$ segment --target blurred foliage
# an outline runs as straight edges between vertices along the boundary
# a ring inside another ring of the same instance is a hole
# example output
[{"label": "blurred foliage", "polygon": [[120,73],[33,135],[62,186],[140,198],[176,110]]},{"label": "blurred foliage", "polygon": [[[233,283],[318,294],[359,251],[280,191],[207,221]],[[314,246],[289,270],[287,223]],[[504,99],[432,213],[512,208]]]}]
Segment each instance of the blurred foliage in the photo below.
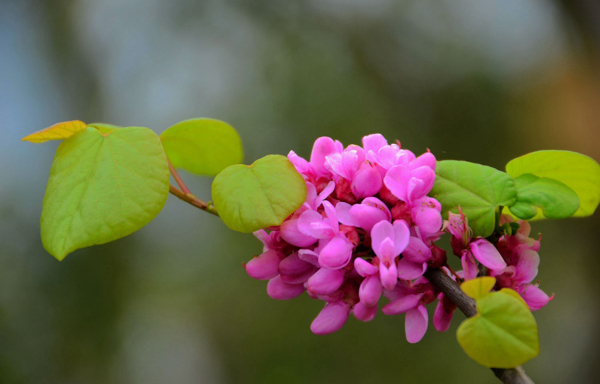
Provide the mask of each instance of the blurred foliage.
[{"label": "blurred foliage", "polygon": [[[600,160],[600,99],[596,35],[592,32],[596,13],[548,0],[491,2],[414,0],[226,1],[160,0],[48,1],[0,0],[0,156],[0,383],[392,383],[496,383],[494,376],[463,354],[454,336],[461,317],[457,316],[450,331],[442,334],[431,329],[420,344],[410,346],[405,340],[402,316],[388,317],[381,314],[369,325],[351,319],[341,332],[321,338],[308,330],[321,305],[306,297],[280,303],[266,296],[266,283],[250,279],[240,264],[260,252],[260,242],[248,235],[233,233],[215,218],[170,198],[164,212],[141,232],[108,245],[83,250],[59,263],[43,250],[39,237],[39,215],[54,145],[33,148],[17,140],[54,122],[77,119],[150,127],[158,133],[180,120],[201,115],[226,121],[240,132],[249,163],[269,153],[286,154],[291,149],[306,157],[316,137],[327,134],[349,144],[377,131],[420,154],[428,147],[440,159],[462,159],[503,169],[505,162],[524,153],[542,149],[574,150]],[[595,383],[598,372],[599,260],[598,214],[589,219],[535,223],[532,230],[544,233],[539,276],[545,291],[557,293],[551,304],[537,313],[542,354],[524,366],[537,383]],[[198,196],[209,199],[209,181],[183,175]]]}]

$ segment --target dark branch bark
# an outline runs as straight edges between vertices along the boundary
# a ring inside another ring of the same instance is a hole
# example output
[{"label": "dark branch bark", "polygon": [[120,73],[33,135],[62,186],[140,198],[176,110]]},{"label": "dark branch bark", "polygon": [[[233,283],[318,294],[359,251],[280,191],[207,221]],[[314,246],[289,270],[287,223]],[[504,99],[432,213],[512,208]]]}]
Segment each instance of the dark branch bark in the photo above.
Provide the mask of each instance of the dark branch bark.
[{"label": "dark branch bark", "polygon": [[[438,268],[430,268],[425,272],[425,277],[435,286],[463,312],[467,317],[471,317],[477,314],[475,301],[469,297],[461,290],[459,285],[443,271]],[[526,374],[521,366],[510,369],[491,368],[495,375],[505,384],[535,384]]]}]

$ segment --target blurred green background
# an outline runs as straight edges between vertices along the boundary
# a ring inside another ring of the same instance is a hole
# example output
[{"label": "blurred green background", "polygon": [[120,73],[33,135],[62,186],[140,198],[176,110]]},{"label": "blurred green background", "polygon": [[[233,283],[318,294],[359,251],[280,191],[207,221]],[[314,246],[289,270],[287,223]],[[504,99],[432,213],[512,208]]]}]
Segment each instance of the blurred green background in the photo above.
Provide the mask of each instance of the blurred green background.
[{"label": "blurred green background", "polygon": [[[39,237],[39,219],[44,190],[56,142],[39,145],[18,142],[27,134],[60,121],[76,119],[150,127],[158,133],[178,121],[194,117],[214,117],[231,123],[243,137],[247,164],[269,153],[285,154],[292,149],[306,157],[315,139],[326,134],[347,144],[360,142],[362,135],[379,132],[419,154],[430,148],[439,159],[463,159],[499,167],[520,154],[541,149],[573,149],[600,160],[600,85],[598,53],[600,38],[600,3],[594,0],[452,0],[304,0],[300,1],[90,0],[0,0],[0,317],[0,383],[208,383],[497,383],[491,372],[468,359],[455,340],[455,329],[465,316],[456,314],[451,330],[443,334],[431,329],[420,344],[410,345],[405,341],[403,316],[379,316],[366,325],[351,318],[341,332],[321,337],[310,334],[309,325],[323,304],[305,296],[285,303],[269,299],[265,283],[248,278],[241,264],[260,252],[261,244],[251,236],[232,232],[215,218],[170,197],[165,210],[144,230],[111,244],[77,251],[60,263],[43,250]],[[541,339],[542,354],[524,366],[538,384],[597,383],[600,372],[600,341],[599,214],[587,219],[534,223],[533,232],[543,232],[539,278],[545,291],[557,297],[537,314]],[[209,199],[210,180],[183,175],[196,195]]]}]

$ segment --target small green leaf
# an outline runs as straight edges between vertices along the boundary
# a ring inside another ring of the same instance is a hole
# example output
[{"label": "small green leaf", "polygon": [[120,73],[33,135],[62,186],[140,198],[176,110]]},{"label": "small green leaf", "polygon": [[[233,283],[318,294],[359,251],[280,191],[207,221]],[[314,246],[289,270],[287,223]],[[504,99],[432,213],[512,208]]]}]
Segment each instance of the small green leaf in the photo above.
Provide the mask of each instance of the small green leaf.
[{"label": "small green leaf", "polygon": [[519,293],[506,289],[497,292],[493,292],[483,296],[477,300],[477,306],[478,314],[464,321],[457,331],[458,342],[470,358],[487,367],[502,368],[513,368],[522,364],[535,357],[539,354],[539,341],[537,325],[534,317],[529,309],[522,299],[516,297]]},{"label": "small green leaf", "polygon": [[[576,193],[580,202],[579,208],[573,216],[578,217],[592,216],[600,202],[600,164],[591,158],[575,152],[554,150],[545,150],[530,153],[512,160],[506,166],[507,173],[514,177],[518,177],[524,174],[529,173],[539,177],[544,177],[560,181]],[[545,218],[540,213],[534,219]]]},{"label": "small green leaf", "polygon": [[562,219],[570,217],[579,209],[579,199],[576,193],[570,188],[559,181],[544,177],[541,178],[532,174],[526,173],[515,178],[518,194],[516,203],[510,207],[510,211],[516,216],[521,219],[529,220],[536,216],[541,209],[543,216],[550,219]]},{"label": "small green leaf", "polygon": [[74,250],[93,245],[106,243],[118,239],[134,232],[150,222],[162,209],[167,199],[170,181],[167,159],[157,134],[146,128],[132,127],[117,129],[104,133],[95,128],[89,127],[63,141],[57,150],[51,170],[44,200],[41,222],[42,241],[47,251],[60,260]]},{"label": "small green leaf", "polygon": [[214,176],[229,166],[240,163],[243,159],[243,152],[241,140],[235,129],[222,121],[204,118],[183,121],[174,125],[163,132],[160,136],[169,159],[175,168],[182,168],[194,174],[208,176]]},{"label": "small green leaf", "polygon": [[436,198],[442,205],[442,211],[447,219],[448,210],[458,214],[458,207],[462,207],[462,212],[466,215],[475,236],[487,237],[492,234],[495,227],[495,215],[498,206],[512,206],[516,200],[517,194],[515,182],[508,174],[487,166],[463,161],[446,160],[437,162],[436,180],[430,195]]},{"label": "small green leaf", "polygon": [[472,298],[476,300],[488,294],[492,290],[497,280],[493,277],[485,276],[465,281],[461,284],[461,288],[465,294]]},{"label": "small green leaf", "polygon": [[304,203],[306,199],[306,185],[302,177],[286,157],[279,155],[269,155],[254,162],[251,166],[243,165],[234,165],[227,168],[216,176],[212,185],[212,195],[215,206],[221,218],[229,228],[240,232],[250,233],[260,229],[281,224],[285,219]]}]

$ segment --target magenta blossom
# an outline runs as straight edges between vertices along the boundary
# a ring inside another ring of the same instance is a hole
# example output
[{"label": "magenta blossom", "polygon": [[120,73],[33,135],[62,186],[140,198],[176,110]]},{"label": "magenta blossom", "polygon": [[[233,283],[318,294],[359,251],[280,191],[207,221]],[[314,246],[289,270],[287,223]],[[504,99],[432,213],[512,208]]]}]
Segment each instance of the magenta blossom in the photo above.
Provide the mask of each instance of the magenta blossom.
[{"label": "magenta blossom", "polygon": [[410,231],[405,221],[397,220],[392,224],[387,221],[381,221],[373,227],[371,231],[372,243],[372,247],[375,254],[379,257],[380,263],[379,268],[381,283],[386,290],[391,290],[395,287],[398,277],[398,272],[396,258],[405,250],[409,243],[410,237]]},{"label": "magenta blossom", "polygon": [[[519,232],[511,236],[502,236],[496,244],[482,238],[473,238],[465,215],[449,213],[448,222],[442,219],[442,206],[430,193],[435,180],[436,157],[428,151],[417,158],[410,150],[402,149],[399,142],[389,144],[380,133],[363,137],[363,146],[350,145],[345,148],[340,142],[327,137],[316,139],[309,162],[291,151],[287,157],[305,180],[307,191],[306,202],[278,226],[254,232],[263,244],[263,252],[244,265],[248,274],[257,280],[268,280],[267,294],[278,301],[292,299],[306,292],[308,296],[326,303],[309,328],[316,334],[323,335],[341,330],[352,312],[357,320],[368,322],[376,316],[382,296],[391,301],[381,309],[385,315],[404,314],[407,339],[411,344],[422,339],[428,327],[427,305],[437,302],[433,318],[434,329],[445,331],[449,328],[456,306],[424,278],[427,268],[443,268],[455,281],[471,279],[483,273],[497,278],[496,290],[507,286],[519,292],[532,310],[542,308],[550,299],[535,283],[539,262],[539,241],[529,238],[529,225],[521,221]],[[450,232],[453,252],[462,259],[463,271],[451,272],[446,262],[446,252],[435,244],[445,232]]]}]

